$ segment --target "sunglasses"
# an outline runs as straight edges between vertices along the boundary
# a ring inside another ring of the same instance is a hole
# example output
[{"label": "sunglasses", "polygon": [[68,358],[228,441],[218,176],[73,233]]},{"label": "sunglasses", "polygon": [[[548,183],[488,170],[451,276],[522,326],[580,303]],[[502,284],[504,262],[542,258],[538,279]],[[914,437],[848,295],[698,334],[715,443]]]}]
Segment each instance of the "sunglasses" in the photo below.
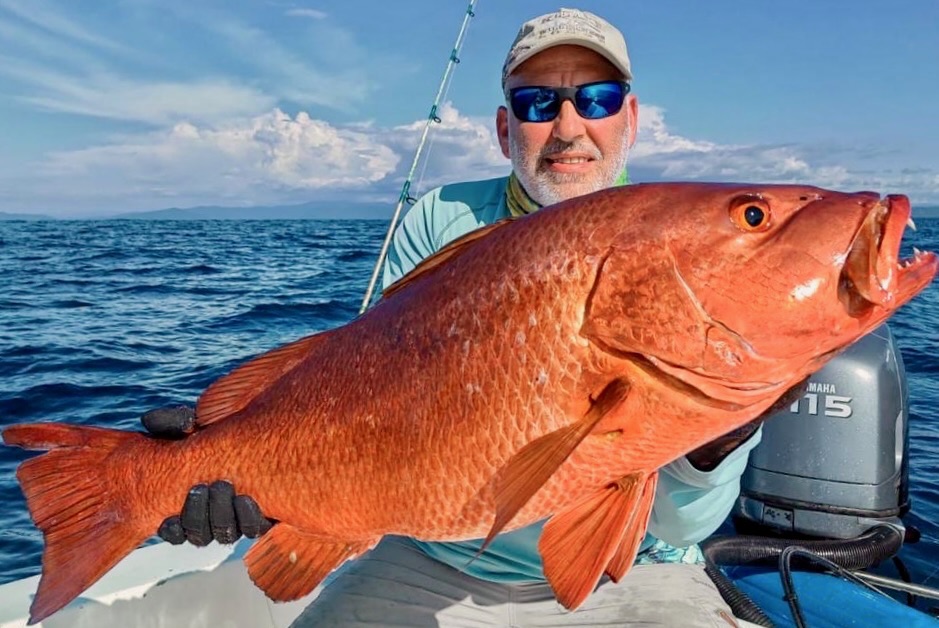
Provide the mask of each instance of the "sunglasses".
[{"label": "sunglasses", "polygon": [[509,103],[516,118],[524,122],[546,122],[554,120],[559,113],[563,102],[570,99],[580,117],[592,120],[605,118],[614,115],[620,111],[631,86],[626,81],[600,81],[581,85],[568,87],[524,86],[510,89],[508,95]]}]

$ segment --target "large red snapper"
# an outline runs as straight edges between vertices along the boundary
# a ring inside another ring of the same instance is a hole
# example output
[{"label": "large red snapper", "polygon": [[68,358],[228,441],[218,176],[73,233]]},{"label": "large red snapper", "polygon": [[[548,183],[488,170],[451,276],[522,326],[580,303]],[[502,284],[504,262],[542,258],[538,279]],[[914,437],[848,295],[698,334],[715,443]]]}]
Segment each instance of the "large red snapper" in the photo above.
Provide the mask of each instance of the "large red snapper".
[{"label": "large red snapper", "polygon": [[265,514],[279,521],[244,556],[250,576],[273,600],[293,600],[311,591],[331,570],[392,532],[432,541],[487,537],[549,517],[539,545],[549,583],[564,606],[577,608],[605,572],[617,580],[629,570],[646,529],[660,466],[758,417],[783,394],[930,284],[939,263],[931,252],[901,262],[897,250],[911,211],[906,197],[848,194],[801,186],[694,184],[644,184],[604,191],[484,228],[450,245],[387,291],[379,305],[345,326],[302,339],[258,357],[209,386],[196,405],[200,431],[181,441],[156,440],[135,432],[46,423],[10,426],[2,432],[6,444],[51,451],[22,463],[17,473],[35,523],[44,533],[43,571],[30,619],[38,622],[70,601],[154,532],[164,518],[178,511],[191,485],[225,479],[257,500]]}]

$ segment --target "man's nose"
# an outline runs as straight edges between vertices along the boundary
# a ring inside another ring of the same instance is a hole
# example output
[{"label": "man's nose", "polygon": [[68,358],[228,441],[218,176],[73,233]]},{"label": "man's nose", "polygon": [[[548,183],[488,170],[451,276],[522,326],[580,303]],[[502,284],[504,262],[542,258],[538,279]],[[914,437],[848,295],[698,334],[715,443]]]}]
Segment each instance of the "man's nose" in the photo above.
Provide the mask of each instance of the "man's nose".
[{"label": "man's nose", "polygon": [[573,103],[569,100],[565,100],[562,104],[557,117],[555,117],[552,135],[559,140],[566,142],[570,142],[585,134],[585,127],[583,118],[577,112]]}]

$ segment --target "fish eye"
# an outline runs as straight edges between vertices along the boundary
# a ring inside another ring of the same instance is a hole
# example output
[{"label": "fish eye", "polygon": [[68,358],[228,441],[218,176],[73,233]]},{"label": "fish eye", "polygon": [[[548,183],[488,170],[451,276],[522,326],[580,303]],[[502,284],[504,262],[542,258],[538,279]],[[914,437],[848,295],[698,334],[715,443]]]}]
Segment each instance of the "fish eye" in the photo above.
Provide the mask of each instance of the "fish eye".
[{"label": "fish eye", "polygon": [[761,225],[765,217],[765,212],[760,208],[754,205],[750,205],[744,211],[744,219],[750,226],[755,228]]},{"label": "fish eye", "polygon": [[742,230],[748,232],[757,232],[764,231],[770,227],[772,215],[768,203],[758,196],[747,195],[736,199],[730,204],[730,216],[735,225]]}]

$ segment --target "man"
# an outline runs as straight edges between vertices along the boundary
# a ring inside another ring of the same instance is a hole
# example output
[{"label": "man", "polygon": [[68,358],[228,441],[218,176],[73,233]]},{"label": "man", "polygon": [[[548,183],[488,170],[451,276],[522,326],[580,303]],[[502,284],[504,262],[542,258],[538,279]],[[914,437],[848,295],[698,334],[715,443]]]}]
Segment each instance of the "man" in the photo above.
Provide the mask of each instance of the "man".
[{"label": "man", "polygon": [[[294,625],[298,626],[632,625],[727,626],[733,616],[703,571],[695,544],[711,534],[727,516],[737,495],[749,451],[760,441],[757,425],[750,425],[678,460],[662,470],[647,535],[632,572],[618,585],[606,579],[573,615],[558,605],[543,576],[537,545],[542,523],[499,535],[486,551],[477,556],[482,540],[446,543],[387,537],[370,553],[338,570]],[[534,212],[541,207],[626,182],[627,154],[636,137],[639,101],[630,91],[632,72],[623,35],[603,19],[582,11],[564,9],[525,22],[508,54],[502,72],[506,104],[497,109],[496,126],[501,150],[513,165],[509,177],[443,186],[426,194],[407,214],[395,234],[383,275],[387,287],[451,240],[498,219]],[[228,514],[229,525],[216,525],[215,539],[230,541],[234,517]],[[191,526],[204,531],[210,518],[202,505]],[[232,494],[219,492],[221,504],[229,504]],[[178,520],[168,521],[179,540]]]}]

